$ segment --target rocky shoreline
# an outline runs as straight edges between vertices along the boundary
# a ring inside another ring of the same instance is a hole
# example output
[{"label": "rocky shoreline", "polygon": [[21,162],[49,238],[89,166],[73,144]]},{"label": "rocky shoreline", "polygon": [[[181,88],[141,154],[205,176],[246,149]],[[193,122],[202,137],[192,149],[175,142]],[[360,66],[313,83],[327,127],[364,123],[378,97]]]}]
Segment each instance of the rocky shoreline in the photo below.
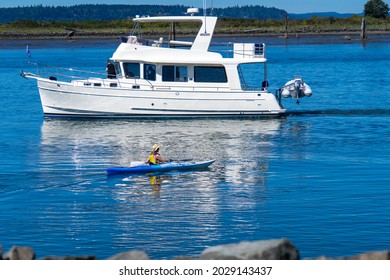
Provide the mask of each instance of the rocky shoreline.
[{"label": "rocky shoreline", "polygon": [[[197,256],[178,256],[173,258],[173,260],[301,260],[298,249],[286,238],[281,239],[263,240],[248,242],[243,242],[216,246],[207,248]],[[27,246],[22,247],[14,246],[7,252],[3,254],[1,243],[0,246],[0,260],[36,260],[36,255],[33,249]],[[382,251],[370,252],[348,257],[329,258],[325,256],[320,256],[316,258],[312,258],[312,260],[390,260],[390,251],[384,250]],[[151,260],[146,252],[138,250],[131,250],[113,255],[105,260]],[[99,258],[93,255],[77,256],[57,256],[49,255],[38,259],[43,260],[96,260]]]},{"label": "rocky shoreline", "polygon": [[[254,32],[250,33],[220,34],[215,34],[214,38],[215,42],[225,42],[229,39],[229,42],[239,42],[251,36],[252,40],[270,45],[284,45],[288,44],[293,45],[315,44],[319,45],[328,44],[342,44],[383,42],[390,43],[390,31],[372,32],[368,32],[368,38],[364,40],[360,40],[360,32],[356,31],[341,32],[301,33],[289,33],[287,38],[281,33],[258,33]],[[94,32],[78,34],[71,38],[67,37],[65,33],[58,32],[50,33],[34,33],[36,34],[22,33],[15,34],[9,33],[5,34],[0,32],[0,49],[13,49],[11,48],[25,49],[27,44],[33,48],[39,47],[50,48],[64,47],[64,45],[69,43],[71,47],[80,47],[92,45],[109,45],[113,47],[118,46],[121,37],[129,34],[115,33],[108,33],[98,34]],[[151,33],[148,37],[154,37]]]},{"label": "rocky shoreline", "polygon": [[[3,40],[50,39],[62,39],[66,38],[70,39],[68,36],[69,31],[57,31],[43,30],[41,31],[19,31],[15,32],[11,31],[6,31],[0,32],[0,41]],[[361,31],[360,29],[347,28],[341,29],[322,29],[304,28],[302,29],[290,29],[287,34],[288,37],[312,36],[359,35]],[[216,30],[214,34],[215,37],[229,37],[264,36],[278,37],[286,35],[284,30],[268,28],[255,28],[257,29],[243,30]],[[117,38],[121,36],[127,36],[128,32],[114,30],[110,31],[104,30],[83,30],[77,32],[72,35],[71,39],[104,39]],[[390,35],[390,28],[384,28],[380,29],[371,29],[367,30],[367,35]],[[183,37],[194,36],[197,32],[177,32],[178,36]],[[149,36],[157,36],[164,35],[169,36],[169,32],[155,34],[154,32],[144,32],[144,35]]]}]

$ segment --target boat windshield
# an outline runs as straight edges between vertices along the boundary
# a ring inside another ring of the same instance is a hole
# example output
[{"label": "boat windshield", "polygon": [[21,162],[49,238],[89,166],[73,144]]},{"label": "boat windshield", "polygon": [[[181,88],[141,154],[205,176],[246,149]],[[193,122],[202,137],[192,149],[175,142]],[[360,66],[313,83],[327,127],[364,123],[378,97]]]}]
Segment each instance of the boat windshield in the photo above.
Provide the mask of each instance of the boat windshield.
[{"label": "boat windshield", "polygon": [[264,63],[243,63],[238,65],[238,71],[240,79],[241,88],[244,90],[262,90],[266,88],[267,86],[266,68],[266,64]]}]

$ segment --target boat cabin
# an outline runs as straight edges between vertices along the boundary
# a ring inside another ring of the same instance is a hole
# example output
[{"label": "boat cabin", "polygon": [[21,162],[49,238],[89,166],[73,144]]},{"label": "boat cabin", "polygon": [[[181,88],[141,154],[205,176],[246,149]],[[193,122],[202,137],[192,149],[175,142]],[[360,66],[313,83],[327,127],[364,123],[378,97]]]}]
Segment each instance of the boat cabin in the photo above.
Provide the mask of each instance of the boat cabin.
[{"label": "boat cabin", "polygon": [[[169,86],[194,87],[215,87],[233,90],[266,90],[267,80],[267,74],[264,44],[244,43],[226,43],[222,45],[211,45],[211,40],[216,22],[216,17],[208,17],[186,16],[184,17],[168,17],[134,18],[135,25],[129,37],[122,38],[122,42],[111,58],[116,64],[118,78],[128,82],[132,80],[142,85],[143,81],[146,81],[145,85],[152,86],[166,86],[169,82]],[[193,42],[176,40],[176,34],[169,36],[175,39],[165,41],[161,37],[157,40],[143,38],[141,30],[141,23],[152,23],[155,22],[169,22],[173,25],[178,22],[201,22],[201,27]],[[257,80],[246,79],[246,76],[253,76],[255,70]],[[251,75],[246,75],[246,71],[251,71]]]}]

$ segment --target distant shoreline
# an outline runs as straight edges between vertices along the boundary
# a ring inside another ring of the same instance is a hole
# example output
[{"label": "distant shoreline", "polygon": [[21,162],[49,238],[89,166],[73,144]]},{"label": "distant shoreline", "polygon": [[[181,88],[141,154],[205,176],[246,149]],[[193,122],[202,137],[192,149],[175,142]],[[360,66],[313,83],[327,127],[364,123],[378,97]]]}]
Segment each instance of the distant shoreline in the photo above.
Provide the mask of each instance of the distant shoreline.
[{"label": "distant shoreline", "polygon": [[[227,38],[232,39],[229,41],[241,41],[245,38],[252,38],[259,37],[255,41],[263,42],[269,45],[292,44],[344,44],[360,42],[364,43],[375,42],[390,42],[390,31],[372,31],[367,33],[368,38],[365,40],[360,40],[360,32],[356,31],[343,31],[337,32],[334,31],[330,32],[318,32],[296,33],[288,33],[288,38],[285,38],[283,33],[247,33],[243,32],[237,33],[214,33],[214,40],[218,40],[223,41]],[[62,47],[64,43],[72,43],[75,45],[96,45],[119,44],[121,36],[125,36],[129,34],[113,33],[109,34],[105,33],[88,33],[78,34],[69,39],[63,34],[50,34],[43,32],[42,33],[30,34],[0,34],[0,49],[19,47],[29,44],[37,46],[45,46]],[[193,36],[188,34],[182,34],[178,36],[183,38]],[[154,37],[152,34],[147,37]]]},{"label": "distant shoreline", "polygon": [[[64,32],[56,32],[45,31],[41,32],[0,32],[0,40],[27,39],[65,39],[68,33]],[[261,30],[252,29],[254,30],[242,31],[232,31],[226,30],[214,32],[214,37],[230,37],[239,36],[243,37],[264,36],[285,36],[285,33],[281,31],[277,32],[273,31]],[[291,30],[287,33],[289,37],[304,36],[316,36],[339,35],[360,35],[360,30],[352,29],[350,30],[334,30],[304,31],[299,30],[297,31]],[[121,36],[127,36],[128,32],[125,33],[121,32],[110,32],[84,31],[76,34],[71,38],[84,39],[90,38],[95,39],[99,38],[103,39],[118,38]],[[379,35],[390,34],[390,30],[368,30],[367,35]],[[197,34],[183,33],[177,33],[177,36],[182,37],[187,37],[194,36]],[[161,34],[154,34],[150,32],[144,34],[148,36],[160,36]]]}]

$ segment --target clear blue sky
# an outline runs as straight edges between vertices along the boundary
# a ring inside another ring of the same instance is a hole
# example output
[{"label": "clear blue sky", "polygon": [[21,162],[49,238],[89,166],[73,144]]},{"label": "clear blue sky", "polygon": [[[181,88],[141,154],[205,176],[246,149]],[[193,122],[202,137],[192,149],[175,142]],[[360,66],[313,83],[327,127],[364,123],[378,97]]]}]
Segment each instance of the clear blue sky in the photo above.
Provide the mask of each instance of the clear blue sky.
[{"label": "clear blue sky", "polygon": [[[235,0],[207,0],[207,6],[210,7],[213,2],[214,7],[223,7],[240,5],[262,5],[266,7],[275,7],[285,10],[290,13],[326,12],[353,13],[360,13],[363,11],[364,5],[368,0],[243,0],[239,1]],[[2,0],[0,6],[1,7],[11,7],[36,5],[53,6],[68,6],[78,4],[151,4],[172,5],[176,4],[185,5],[196,7],[202,7],[204,1],[198,0],[144,0],[140,1],[126,0],[69,0],[65,1],[55,0]],[[389,0],[385,0],[386,3],[390,3]]]}]

